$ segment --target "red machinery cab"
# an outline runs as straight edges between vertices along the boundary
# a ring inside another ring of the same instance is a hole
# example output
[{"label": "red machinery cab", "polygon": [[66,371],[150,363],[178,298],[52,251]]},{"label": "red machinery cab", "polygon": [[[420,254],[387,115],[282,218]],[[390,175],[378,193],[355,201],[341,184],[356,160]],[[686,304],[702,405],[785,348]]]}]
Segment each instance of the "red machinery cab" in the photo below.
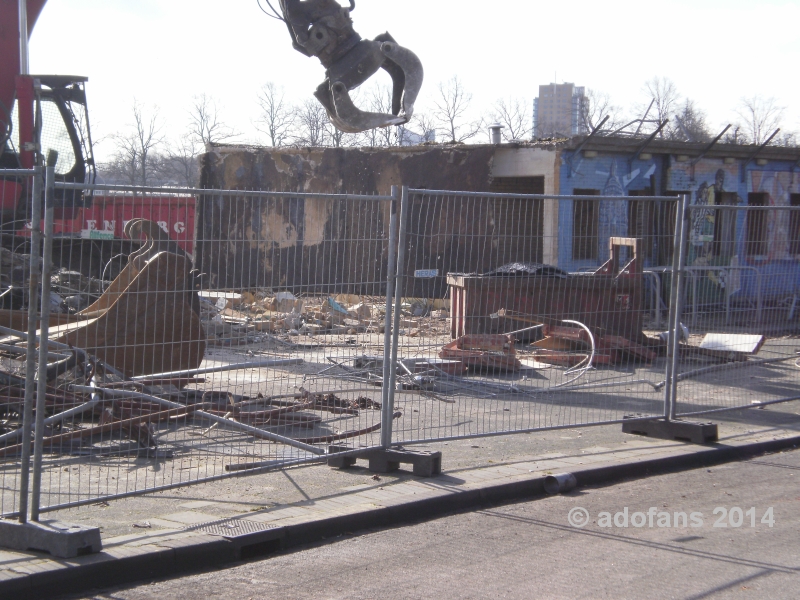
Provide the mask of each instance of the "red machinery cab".
[{"label": "red machinery cab", "polygon": [[[0,169],[30,168],[37,164],[46,164],[55,166],[56,179],[63,182],[90,183],[95,179],[95,168],[87,112],[85,86],[87,79],[83,77],[53,75],[17,76],[16,100],[8,122],[5,138],[0,146]],[[25,226],[30,220],[30,181],[24,178],[0,177],[0,197],[2,201],[2,231],[25,235]],[[78,192],[59,190],[56,194],[56,218],[71,218],[76,210],[89,204],[91,199]]]}]

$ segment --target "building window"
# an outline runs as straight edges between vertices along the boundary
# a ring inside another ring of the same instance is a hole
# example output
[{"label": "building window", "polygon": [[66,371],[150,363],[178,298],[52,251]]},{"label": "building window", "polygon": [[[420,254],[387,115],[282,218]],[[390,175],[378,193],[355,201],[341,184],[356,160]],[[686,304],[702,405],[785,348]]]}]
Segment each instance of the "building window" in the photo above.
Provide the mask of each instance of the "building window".
[{"label": "building window", "polygon": [[[790,224],[789,235],[790,254],[795,256],[800,255],[800,211],[791,211],[789,220]],[[800,209],[800,194],[792,194],[790,197],[790,206]]]},{"label": "building window", "polygon": [[[767,255],[767,210],[753,210],[747,212],[746,239],[745,254],[749,257],[758,257]],[[748,206],[768,206],[768,194],[764,193],[750,193],[748,196]]]},{"label": "building window", "polygon": [[[496,264],[502,264],[513,262],[529,262],[542,263],[544,244],[552,245],[552,240],[544,240],[544,203],[542,199],[519,198],[497,198],[492,202],[494,227],[493,240],[493,247],[496,252]],[[490,191],[509,194],[544,194],[545,176],[532,177],[495,177],[490,185]]]},{"label": "building window", "polygon": [[[573,218],[573,260],[599,260],[599,216],[600,204],[598,200],[589,199],[573,200],[574,213]],[[580,196],[599,196],[599,190],[581,189],[575,189],[573,193]]]}]

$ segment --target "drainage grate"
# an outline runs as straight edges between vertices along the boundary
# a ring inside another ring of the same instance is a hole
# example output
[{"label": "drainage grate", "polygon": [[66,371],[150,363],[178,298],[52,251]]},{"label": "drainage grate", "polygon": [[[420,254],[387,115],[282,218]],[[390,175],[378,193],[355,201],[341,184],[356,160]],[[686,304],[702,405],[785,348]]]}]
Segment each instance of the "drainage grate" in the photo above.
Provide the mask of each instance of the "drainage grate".
[{"label": "drainage grate", "polygon": [[184,528],[184,531],[191,532],[195,531],[228,538],[234,538],[274,529],[278,526],[265,523],[250,521],[239,518],[230,518],[217,521],[199,524]]}]

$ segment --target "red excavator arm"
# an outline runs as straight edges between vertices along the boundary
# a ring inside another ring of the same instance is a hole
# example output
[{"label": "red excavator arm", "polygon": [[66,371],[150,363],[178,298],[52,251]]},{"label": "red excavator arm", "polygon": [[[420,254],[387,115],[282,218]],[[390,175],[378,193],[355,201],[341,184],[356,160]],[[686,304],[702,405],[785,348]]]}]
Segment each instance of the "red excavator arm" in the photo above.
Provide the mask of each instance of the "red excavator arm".
[{"label": "red excavator arm", "polygon": [[[4,58],[0,62],[0,142],[4,142],[10,126],[10,114],[16,97],[17,79],[20,73],[19,4],[19,0],[0,0],[0,56]],[[31,32],[47,0],[27,0],[28,36]]]}]

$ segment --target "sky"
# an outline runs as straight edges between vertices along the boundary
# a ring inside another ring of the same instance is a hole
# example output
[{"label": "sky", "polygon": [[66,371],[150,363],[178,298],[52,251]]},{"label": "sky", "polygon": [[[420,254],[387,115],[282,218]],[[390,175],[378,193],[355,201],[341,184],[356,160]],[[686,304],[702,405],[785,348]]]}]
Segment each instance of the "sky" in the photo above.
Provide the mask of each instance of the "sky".
[{"label": "sky", "polygon": [[[652,2],[625,0],[550,2],[527,0],[358,0],[353,16],[356,31],[368,39],[388,30],[398,42],[418,54],[425,68],[425,81],[416,109],[430,114],[439,83],[457,75],[472,96],[473,117],[488,114],[497,98],[521,97],[531,106],[541,84],[570,82],[610,94],[613,103],[627,108],[645,102],[643,84],[656,76],[672,78],[682,96],[690,98],[706,113],[714,130],[734,120],[740,99],[755,94],[775,98],[786,110],[783,129],[800,131],[800,76],[800,0],[667,0]],[[294,51],[285,24],[266,16],[252,0],[49,0],[33,32],[30,50],[32,73],[87,75],[90,115],[99,159],[113,150],[110,136],[130,128],[134,98],[149,112],[157,108],[166,136],[179,137],[188,128],[188,111],[197,95],[205,94],[215,99],[223,120],[241,134],[241,142],[266,143],[253,125],[258,117],[257,94],[267,81],[283,86],[292,101],[304,102],[324,78],[324,70],[317,60]]]}]

